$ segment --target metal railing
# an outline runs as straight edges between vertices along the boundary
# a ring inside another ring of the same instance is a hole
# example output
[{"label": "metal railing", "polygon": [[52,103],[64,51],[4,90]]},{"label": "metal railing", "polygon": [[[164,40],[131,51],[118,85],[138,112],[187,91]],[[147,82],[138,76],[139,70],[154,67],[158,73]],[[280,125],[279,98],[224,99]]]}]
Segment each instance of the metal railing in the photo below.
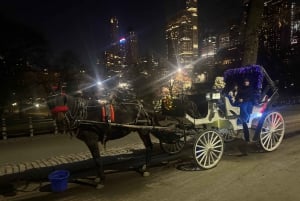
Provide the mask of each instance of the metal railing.
[{"label": "metal railing", "polygon": [[3,117],[1,119],[1,140],[5,140],[9,138],[24,137],[32,137],[36,135],[47,134],[52,133],[57,135],[58,131],[56,123],[54,120],[49,118],[45,119],[37,119],[30,117],[29,117],[25,119],[7,119]]}]

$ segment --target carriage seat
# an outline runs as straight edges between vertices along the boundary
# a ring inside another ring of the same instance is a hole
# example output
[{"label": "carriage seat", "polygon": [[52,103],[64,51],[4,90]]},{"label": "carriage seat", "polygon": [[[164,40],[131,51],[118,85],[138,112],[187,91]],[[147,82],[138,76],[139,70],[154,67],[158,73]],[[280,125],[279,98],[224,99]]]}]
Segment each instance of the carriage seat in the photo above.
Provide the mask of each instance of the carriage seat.
[{"label": "carriage seat", "polygon": [[225,116],[228,117],[232,117],[237,118],[235,117],[239,116],[240,112],[240,108],[236,106],[233,106],[230,102],[229,98],[225,96],[224,98],[225,108]]}]

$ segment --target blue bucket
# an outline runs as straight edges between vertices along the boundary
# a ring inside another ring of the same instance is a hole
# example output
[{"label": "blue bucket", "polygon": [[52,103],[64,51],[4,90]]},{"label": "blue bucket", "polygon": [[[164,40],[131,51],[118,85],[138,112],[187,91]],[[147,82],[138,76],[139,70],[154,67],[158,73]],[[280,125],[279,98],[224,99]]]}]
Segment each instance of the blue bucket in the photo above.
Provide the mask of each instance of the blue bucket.
[{"label": "blue bucket", "polygon": [[70,174],[69,171],[65,170],[56,170],[48,175],[48,178],[51,183],[51,186],[52,192],[62,192],[66,190],[68,185],[68,179]]}]

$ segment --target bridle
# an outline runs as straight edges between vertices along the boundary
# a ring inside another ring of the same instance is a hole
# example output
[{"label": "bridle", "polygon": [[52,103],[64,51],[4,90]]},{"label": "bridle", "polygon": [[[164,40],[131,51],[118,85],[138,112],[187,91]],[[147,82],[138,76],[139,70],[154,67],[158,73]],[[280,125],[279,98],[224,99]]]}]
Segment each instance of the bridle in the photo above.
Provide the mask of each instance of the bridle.
[{"label": "bridle", "polygon": [[49,102],[55,106],[51,109],[52,116],[53,115],[57,119],[60,114],[61,116],[61,122],[63,122],[63,125],[66,126],[66,130],[70,132],[72,136],[74,130],[77,128],[78,124],[78,120],[86,119],[87,117],[87,105],[86,101],[82,98],[74,98],[74,102],[69,102],[73,99],[65,93],[57,93],[50,96],[49,95],[49,100],[54,102]]}]

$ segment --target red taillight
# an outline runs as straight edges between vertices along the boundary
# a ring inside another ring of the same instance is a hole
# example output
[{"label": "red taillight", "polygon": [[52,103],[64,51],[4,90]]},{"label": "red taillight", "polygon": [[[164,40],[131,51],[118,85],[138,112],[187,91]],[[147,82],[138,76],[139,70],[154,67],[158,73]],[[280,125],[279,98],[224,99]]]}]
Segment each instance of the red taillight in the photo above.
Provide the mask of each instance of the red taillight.
[{"label": "red taillight", "polygon": [[263,103],[263,104],[260,109],[259,112],[262,113],[266,110],[268,102],[267,102]]}]

